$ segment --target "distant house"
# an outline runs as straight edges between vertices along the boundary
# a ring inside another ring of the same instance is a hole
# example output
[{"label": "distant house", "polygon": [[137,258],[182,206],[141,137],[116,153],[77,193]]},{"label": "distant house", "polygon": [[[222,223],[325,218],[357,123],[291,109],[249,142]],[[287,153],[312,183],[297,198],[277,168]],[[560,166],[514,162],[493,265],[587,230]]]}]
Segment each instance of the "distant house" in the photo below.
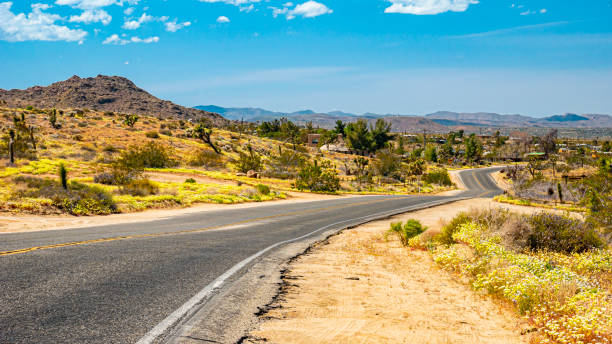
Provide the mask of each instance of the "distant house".
[{"label": "distant house", "polygon": [[321,135],[319,134],[308,134],[307,143],[308,146],[311,147],[318,147],[321,137]]}]

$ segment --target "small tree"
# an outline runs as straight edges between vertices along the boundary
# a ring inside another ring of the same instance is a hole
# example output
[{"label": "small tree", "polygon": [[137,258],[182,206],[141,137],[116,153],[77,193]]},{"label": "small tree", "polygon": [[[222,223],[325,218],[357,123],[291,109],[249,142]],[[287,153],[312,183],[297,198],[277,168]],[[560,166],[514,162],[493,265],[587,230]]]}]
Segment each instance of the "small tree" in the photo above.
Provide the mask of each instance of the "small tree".
[{"label": "small tree", "polygon": [[438,162],[438,156],[437,152],[436,147],[432,145],[428,145],[424,152],[424,156],[427,161],[434,162]]},{"label": "small tree", "polygon": [[356,170],[355,174],[360,186],[361,186],[364,179],[366,179],[365,177],[367,173],[367,167],[369,164],[369,160],[366,158],[362,157],[358,157],[354,159],[354,162],[356,166]]},{"label": "small tree", "polygon": [[124,119],[123,123],[131,128],[133,128],[139,119],[139,116],[132,114],[126,114]]},{"label": "small tree", "polygon": [[560,203],[562,204],[564,203],[563,199],[563,195],[561,183],[559,181],[557,184],[557,191]]},{"label": "small tree", "polygon": [[67,170],[64,163],[61,163],[59,166],[59,175],[61,184],[63,189],[66,190],[68,189],[68,183]]},{"label": "small tree", "polygon": [[193,137],[201,140],[207,144],[213,149],[216,154],[221,154],[221,152],[216,146],[213,141],[211,137],[212,133],[212,129],[209,126],[207,122],[203,121],[197,124],[193,130]]},{"label": "small tree", "polygon": [[340,182],[336,170],[331,165],[330,161],[323,161],[320,165],[316,160],[312,163],[305,161],[302,165],[295,183],[295,187],[300,190],[304,190],[304,189],[317,192],[336,192],[340,187]]},{"label": "small tree", "polygon": [[370,152],[374,146],[372,136],[368,129],[366,121],[362,119],[360,119],[354,123],[350,123],[345,127],[346,139],[347,145],[351,148],[361,152]]},{"label": "small tree", "polygon": [[543,165],[541,160],[536,157],[530,157],[527,166],[527,168],[533,180],[534,179],[535,179],[539,172],[543,169]]},{"label": "small tree", "polygon": [[468,138],[465,139],[465,154],[466,160],[470,162],[475,162],[477,163],[481,161],[483,150],[483,146],[479,139],[477,138],[475,134],[471,134]]},{"label": "small tree", "polygon": [[344,137],[346,136],[345,131],[346,125],[343,121],[339,120],[338,120],[334,123],[336,124],[334,130],[334,131],[336,134],[340,134]]},{"label": "small tree", "polygon": [[49,114],[49,123],[50,123],[52,128],[56,129],[58,128],[57,121],[57,113],[56,109],[52,109]]}]

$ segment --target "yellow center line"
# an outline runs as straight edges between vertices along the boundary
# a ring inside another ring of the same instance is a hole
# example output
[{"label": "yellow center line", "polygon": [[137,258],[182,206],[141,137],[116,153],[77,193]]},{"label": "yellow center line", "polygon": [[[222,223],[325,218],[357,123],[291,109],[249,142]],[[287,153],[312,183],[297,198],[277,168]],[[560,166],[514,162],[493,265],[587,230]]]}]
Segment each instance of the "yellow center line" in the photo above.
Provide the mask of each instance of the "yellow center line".
[{"label": "yellow center line", "polygon": [[[0,256],[16,255],[34,251],[73,246],[115,241],[166,236],[181,234],[188,234],[206,231],[260,221],[294,215],[299,215],[321,211],[345,208],[361,205],[372,204],[388,201],[391,199],[385,199],[381,200],[353,203],[346,205],[341,205],[315,209],[291,212],[280,214],[261,217],[245,220],[227,224],[212,226],[196,229],[156,233],[121,236],[80,241],[32,247],[8,251],[0,252]],[[406,199],[410,197],[399,197],[391,200]]]}]

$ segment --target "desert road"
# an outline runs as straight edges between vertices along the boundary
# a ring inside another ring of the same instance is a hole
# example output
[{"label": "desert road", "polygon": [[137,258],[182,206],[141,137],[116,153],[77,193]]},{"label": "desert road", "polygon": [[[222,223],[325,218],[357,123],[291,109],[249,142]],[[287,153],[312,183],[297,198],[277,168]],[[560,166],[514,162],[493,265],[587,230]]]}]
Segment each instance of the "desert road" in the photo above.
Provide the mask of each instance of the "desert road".
[{"label": "desert road", "polygon": [[221,292],[236,277],[248,270],[252,264],[286,245],[311,239],[321,231],[337,230],[378,218],[416,209],[467,198],[490,197],[501,193],[489,175],[492,169],[461,171],[460,176],[467,190],[448,196],[363,196],[311,202],[264,205],[241,209],[229,209],[190,214],[155,221],[86,228],[0,235],[0,343],[143,343],[164,342],[176,328],[177,321],[183,321]]}]

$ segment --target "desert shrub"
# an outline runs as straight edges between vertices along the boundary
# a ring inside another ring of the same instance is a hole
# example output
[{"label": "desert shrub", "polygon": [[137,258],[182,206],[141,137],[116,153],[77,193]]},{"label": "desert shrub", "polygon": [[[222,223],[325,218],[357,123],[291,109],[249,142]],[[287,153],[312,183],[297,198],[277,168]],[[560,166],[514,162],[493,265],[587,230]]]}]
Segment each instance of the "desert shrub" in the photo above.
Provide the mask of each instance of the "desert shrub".
[{"label": "desert shrub", "polygon": [[300,190],[309,190],[317,192],[337,192],[340,188],[340,182],[336,170],[331,165],[330,161],[323,161],[320,165],[316,160],[312,163],[306,161],[301,166],[295,183],[295,187]]},{"label": "desert shrub", "polygon": [[160,134],[168,136],[172,136],[172,131],[168,129],[163,129],[159,131]]},{"label": "desert shrub", "polygon": [[189,157],[188,162],[189,165],[195,167],[216,168],[225,166],[221,155],[215,153],[214,151],[206,149],[199,149]]},{"label": "desert shrub", "polygon": [[88,127],[88,123],[86,122],[80,122],[76,125],[79,127],[83,127],[81,128]]},{"label": "desert shrub", "polygon": [[424,174],[422,178],[427,183],[431,184],[435,184],[443,186],[451,186],[452,182],[448,173],[446,169],[440,168],[442,169],[437,169],[431,172]]},{"label": "desert shrub", "polygon": [[185,180],[184,183],[193,184],[197,183],[196,182],[196,180],[192,178],[189,178]]},{"label": "desert shrub", "polygon": [[239,151],[239,157],[235,164],[236,167],[239,172],[246,173],[251,170],[258,171],[261,169],[262,163],[261,156],[255,152],[250,145],[247,148],[247,152]]},{"label": "desert shrub", "polygon": [[545,250],[568,253],[579,253],[598,248],[604,247],[604,242],[593,227],[589,223],[576,219],[565,216],[547,213],[541,213],[530,216],[529,220],[532,230],[527,240],[527,244],[529,248],[535,251],[540,250]]},{"label": "desert shrub", "polygon": [[376,152],[376,159],[374,162],[374,169],[379,176],[391,178],[392,183],[401,177],[401,157],[393,153],[392,149],[384,149]]},{"label": "desert shrub", "polygon": [[270,158],[264,175],[275,178],[284,179],[296,178],[297,174],[297,170],[304,159],[304,155],[294,150],[286,149],[280,151],[279,154],[272,154]]},{"label": "desert shrub", "polygon": [[262,184],[257,184],[255,187],[258,193],[264,195],[269,195],[270,193],[270,187],[266,185]]},{"label": "desert shrub", "polygon": [[503,240],[503,244],[508,248],[518,251],[528,250],[533,251],[550,251],[564,253],[580,253],[604,247],[605,243],[596,230],[590,223],[566,216],[543,212],[529,216],[513,213],[507,210],[493,209],[484,211],[473,211],[469,213],[460,213],[448,224],[443,227],[442,231],[437,240],[445,245],[454,243],[453,236],[465,223],[472,223],[486,229],[492,235],[499,235]]},{"label": "desert shrub", "polygon": [[[111,163],[110,174],[113,176],[111,184],[120,185],[128,184],[132,181],[140,178],[144,172],[144,168],[163,168],[176,166],[177,162],[171,158],[173,152],[160,143],[150,142],[142,146],[133,146],[124,151]],[[107,176],[100,174],[100,182],[108,183]]]},{"label": "desert shrub", "polygon": [[134,196],[145,196],[154,195],[159,192],[159,187],[148,179],[141,179],[139,180],[133,180],[126,184],[122,186],[118,191],[122,194],[128,194]]},{"label": "desert shrub", "polygon": [[403,245],[407,247],[409,240],[421,234],[427,230],[418,220],[410,219],[405,222],[407,223],[397,222],[391,223],[390,232],[398,235]]},{"label": "desert shrub", "polygon": [[111,185],[116,184],[115,176],[111,173],[106,172],[102,172],[94,176],[94,183],[107,185]]},{"label": "desert shrub", "polygon": [[54,180],[32,177],[26,177],[20,176],[13,179],[15,184],[20,186],[12,196],[14,198],[44,198],[50,200],[52,206],[64,212],[74,215],[85,215],[108,214],[117,212],[116,204],[114,202],[111,195],[101,188],[71,181],[67,186],[66,190]]},{"label": "desert shrub", "polygon": [[176,166],[178,164],[172,157],[174,154],[171,149],[159,143],[153,142],[149,142],[141,147],[133,146],[121,153],[120,160],[125,160],[127,164],[138,165],[148,168],[164,168]]},{"label": "desert shrub", "polygon": [[149,138],[154,139],[158,139],[160,137],[158,132],[154,131],[149,131],[145,133],[146,137]]},{"label": "desert shrub", "polygon": [[459,230],[460,226],[471,221],[472,217],[466,212],[461,212],[454,217],[450,222],[444,225],[442,229],[440,234],[436,238],[439,242],[446,245],[450,245],[456,243],[452,236]]}]

